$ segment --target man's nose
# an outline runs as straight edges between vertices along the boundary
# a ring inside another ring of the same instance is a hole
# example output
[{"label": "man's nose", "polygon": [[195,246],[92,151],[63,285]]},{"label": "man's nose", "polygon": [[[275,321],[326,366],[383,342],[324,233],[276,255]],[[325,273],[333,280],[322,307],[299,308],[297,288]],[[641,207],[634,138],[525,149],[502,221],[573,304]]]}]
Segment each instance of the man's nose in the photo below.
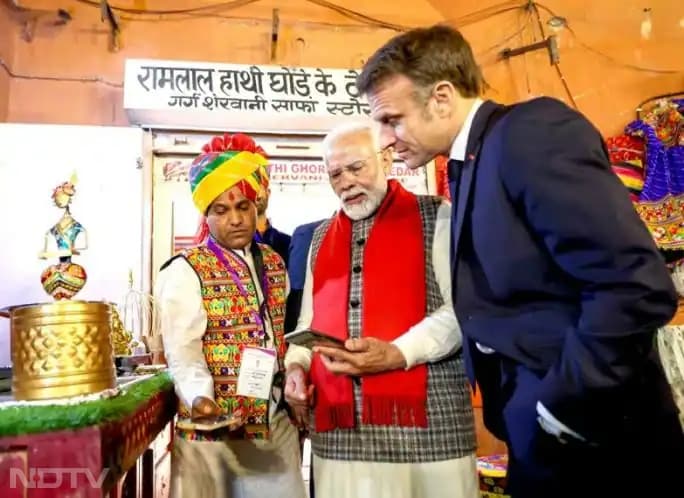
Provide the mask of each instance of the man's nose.
[{"label": "man's nose", "polygon": [[229,224],[233,226],[237,226],[241,225],[242,221],[242,218],[236,211],[232,211],[227,214]]},{"label": "man's nose", "polygon": [[394,145],[396,141],[396,136],[393,129],[388,125],[382,125],[380,129],[379,138],[379,143],[381,150],[383,150]]},{"label": "man's nose", "polygon": [[340,185],[339,187],[342,192],[345,192],[349,190],[354,187],[355,183],[354,183],[352,174],[345,170],[340,178]]}]

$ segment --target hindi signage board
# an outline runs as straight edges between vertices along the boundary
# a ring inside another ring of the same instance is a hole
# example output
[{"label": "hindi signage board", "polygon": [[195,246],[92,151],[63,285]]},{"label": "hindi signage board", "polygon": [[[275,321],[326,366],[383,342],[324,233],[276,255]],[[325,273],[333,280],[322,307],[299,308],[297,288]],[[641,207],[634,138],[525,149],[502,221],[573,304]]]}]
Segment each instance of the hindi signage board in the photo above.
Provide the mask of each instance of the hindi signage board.
[{"label": "hindi signage board", "polygon": [[[327,184],[329,180],[325,164],[319,160],[288,160],[276,159],[269,162],[269,173],[271,185],[286,184]],[[425,168],[411,169],[401,163],[394,162],[388,177],[399,180],[406,188],[418,194],[428,194]],[[191,163],[190,159],[167,158],[162,168],[162,175],[165,182],[187,182],[187,174]]]},{"label": "hindi signage board", "polygon": [[127,59],[125,68],[124,91],[124,107],[135,124],[181,127],[233,129],[245,131],[325,131],[338,123],[350,120],[369,120],[370,109],[364,98],[358,94],[356,86],[357,70],[290,67],[263,65],[250,65],[135,59]]}]

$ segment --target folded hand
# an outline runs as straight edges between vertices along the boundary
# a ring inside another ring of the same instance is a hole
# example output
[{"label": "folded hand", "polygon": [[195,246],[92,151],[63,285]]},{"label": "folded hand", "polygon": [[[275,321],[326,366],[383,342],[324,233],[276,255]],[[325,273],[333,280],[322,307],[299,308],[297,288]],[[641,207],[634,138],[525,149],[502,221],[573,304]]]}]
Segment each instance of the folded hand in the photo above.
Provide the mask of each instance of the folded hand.
[{"label": "folded hand", "polygon": [[309,412],[310,408],[313,404],[313,398],[314,386],[308,383],[307,376],[302,366],[298,364],[289,366],[286,377],[284,392],[285,399],[292,409],[297,424],[301,427],[307,427],[309,422]]}]

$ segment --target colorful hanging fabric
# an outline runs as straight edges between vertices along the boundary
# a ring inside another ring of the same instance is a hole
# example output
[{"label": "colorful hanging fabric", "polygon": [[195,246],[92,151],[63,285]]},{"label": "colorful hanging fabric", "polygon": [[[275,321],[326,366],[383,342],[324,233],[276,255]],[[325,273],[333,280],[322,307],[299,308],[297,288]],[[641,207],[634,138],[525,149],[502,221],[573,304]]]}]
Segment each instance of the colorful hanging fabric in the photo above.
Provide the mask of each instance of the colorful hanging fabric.
[{"label": "colorful hanging fabric", "polygon": [[652,234],[658,246],[664,250],[684,249],[684,118],[677,103],[670,101],[658,102],[644,117],[629,124],[625,130],[625,134],[635,139],[644,141],[645,146],[643,187],[635,204],[636,209]]},{"label": "colorful hanging fabric", "polygon": [[623,134],[606,140],[606,145],[613,170],[628,189],[633,202],[639,201],[638,200],[644,185],[644,169],[643,165],[644,153],[644,143],[643,139]]}]

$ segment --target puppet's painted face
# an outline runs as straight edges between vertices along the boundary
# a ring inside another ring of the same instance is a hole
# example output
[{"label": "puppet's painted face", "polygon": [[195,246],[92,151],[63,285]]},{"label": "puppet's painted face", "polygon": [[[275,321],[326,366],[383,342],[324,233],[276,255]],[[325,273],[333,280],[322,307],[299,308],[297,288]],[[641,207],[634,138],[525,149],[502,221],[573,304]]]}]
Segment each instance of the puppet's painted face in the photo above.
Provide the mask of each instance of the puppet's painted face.
[{"label": "puppet's painted face", "polygon": [[75,186],[70,182],[66,182],[55,188],[52,197],[54,202],[56,206],[63,209],[69,206],[72,198],[75,193]]}]

